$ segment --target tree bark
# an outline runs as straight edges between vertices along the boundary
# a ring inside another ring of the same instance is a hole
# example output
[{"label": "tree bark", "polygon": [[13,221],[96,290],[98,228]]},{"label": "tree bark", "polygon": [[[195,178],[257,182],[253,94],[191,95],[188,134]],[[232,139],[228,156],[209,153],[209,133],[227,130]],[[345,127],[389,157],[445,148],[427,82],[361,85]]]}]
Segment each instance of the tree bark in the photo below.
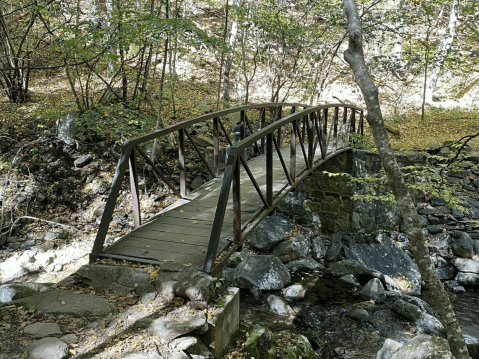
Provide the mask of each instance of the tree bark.
[{"label": "tree bark", "polygon": [[457,359],[469,359],[469,354],[447,293],[437,275],[427,250],[416,210],[387,137],[378,97],[378,90],[373,81],[366,66],[363,53],[361,25],[355,0],[343,0],[346,14],[348,19],[349,35],[349,46],[343,56],[352,69],[357,83],[364,96],[368,112],[367,117],[382,164],[402,215],[408,236],[411,243],[411,251],[415,259],[423,279],[432,298],[434,306],[444,327],[452,354]]},{"label": "tree bark", "polygon": [[[228,43],[228,51],[224,67],[223,76],[223,101],[229,102],[230,98],[229,93],[229,79],[233,58],[235,48],[238,29],[238,14],[237,14],[233,21],[231,26],[229,42]],[[234,5],[236,11],[240,7],[240,0],[235,0]]]},{"label": "tree bark", "polygon": [[425,100],[426,104],[432,104],[434,91],[436,87],[439,74],[442,66],[452,46],[455,35],[456,29],[457,19],[459,11],[459,5],[457,0],[453,0],[450,13],[449,20],[448,28],[446,32],[445,37],[440,41],[437,54],[435,60],[434,64],[430,73],[429,79],[426,91]]}]

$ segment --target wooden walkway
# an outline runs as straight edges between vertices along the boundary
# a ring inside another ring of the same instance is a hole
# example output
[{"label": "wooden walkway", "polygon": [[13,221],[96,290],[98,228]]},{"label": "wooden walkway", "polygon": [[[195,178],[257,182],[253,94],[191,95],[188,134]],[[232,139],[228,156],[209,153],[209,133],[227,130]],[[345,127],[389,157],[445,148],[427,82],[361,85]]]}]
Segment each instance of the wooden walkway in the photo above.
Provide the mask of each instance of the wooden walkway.
[{"label": "wooden walkway", "polygon": [[[102,252],[132,259],[151,260],[158,263],[171,261],[194,266],[202,266],[204,262],[214,218],[223,176],[222,175],[202,185],[194,192],[165,209],[152,219],[116,241]],[[243,167],[241,173],[241,207],[242,229],[255,219],[255,215],[262,208],[263,204]],[[273,155],[274,181],[273,195],[277,198],[281,198],[291,189],[277,155]],[[232,196],[230,196],[221,234],[221,238],[218,253],[225,249],[233,237],[233,209]],[[266,155],[261,155],[248,160],[248,165],[263,192],[266,193]],[[296,174],[305,169],[305,161],[300,147],[298,145]],[[290,146],[281,149],[285,163],[289,166]],[[314,157],[319,159],[319,145]]]}]

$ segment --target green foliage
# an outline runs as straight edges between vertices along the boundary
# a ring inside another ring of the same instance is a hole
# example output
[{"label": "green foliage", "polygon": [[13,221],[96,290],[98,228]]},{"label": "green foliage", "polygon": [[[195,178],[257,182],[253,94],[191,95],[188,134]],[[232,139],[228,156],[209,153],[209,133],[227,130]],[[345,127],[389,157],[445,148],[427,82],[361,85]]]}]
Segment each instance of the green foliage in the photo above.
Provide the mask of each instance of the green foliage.
[{"label": "green foliage", "polygon": [[350,144],[353,148],[366,150],[369,151],[373,150],[374,146],[373,142],[372,142],[371,138],[355,133],[349,133],[348,136],[348,140]]},{"label": "green foliage", "polygon": [[143,114],[142,112],[129,109],[119,103],[113,105],[105,106],[99,105],[94,109],[88,110],[80,117],[78,127],[78,133],[77,137],[80,141],[95,140],[98,138],[106,138],[112,140],[118,140],[130,137],[144,133],[153,129],[156,120],[154,115]]}]

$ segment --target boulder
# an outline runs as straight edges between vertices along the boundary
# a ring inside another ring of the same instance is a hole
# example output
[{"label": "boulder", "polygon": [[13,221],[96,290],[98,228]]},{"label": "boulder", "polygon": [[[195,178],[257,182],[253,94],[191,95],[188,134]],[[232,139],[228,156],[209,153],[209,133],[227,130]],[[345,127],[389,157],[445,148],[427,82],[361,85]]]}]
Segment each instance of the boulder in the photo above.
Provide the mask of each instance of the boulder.
[{"label": "boulder", "polygon": [[479,261],[471,259],[457,257],[450,261],[452,265],[457,268],[458,271],[462,272],[466,272],[479,274]]},{"label": "boulder", "polygon": [[32,359],[60,359],[65,358],[68,354],[68,345],[64,342],[57,338],[48,337],[39,340],[27,347],[26,349],[28,352],[28,357]]},{"label": "boulder", "polygon": [[422,311],[419,307],[415,305],[399,299],[395,301],[391,309],[408,320],[413,322],[417,328],[419,332],[441,336],[445,336],[444,328],[441,323],[437,318]]},{"label": "boulder", "polygon": [[207,137],[202,135],[198,135],[196,138],[197,145],[201,147],[213,147],[214,145],[213,140]]},{"label": "boulder", "polygon": [[283,240],[286,233],[292,230],[292,228],[289,221],[278,215],[271,215],[273,216],[266,217],[258,226],[254,231],[253,235],[249,241],[252,246],[260,250],[268,250],[272,249],[275,245]]},{"label": "boulder", "polygon": [[464,286],[479,286],[479,274],[474,273],[458,272],[455,279],[458,283]]},{"label": "boulder", "polygon": [[367,310],[363,309],[354,309],[347,313],[347,317],[349,317],[356,320],[364,322],[368,320],[369,318],[369,314]]},{"label": "boulder", "polygon": [[303,258],[289,262],[285,264],[288,269],[293,272],[296,272],[300,270],[324,270],[325,268],[324,266],[316,261],[312,258],[308,257],[309,258]]},{"label": "boulder", "polygon": [[33,338],[56,337],[61,337],[62,333],[58,324],[54,323],[44,323],[38,322],[29,325],[25,327],[23,331],[25,335]]},{"label": "boulder", "polygon": [[29,297],[16,300],[12,303],[17,303],[28,308],[33,307],[37,313],[67,314],[79,317],[91,315],[106,315],[111,312],[110,305],[106,299],[92,294],[77,293],[65,290],[48,290]]},{"label": "boulder", "polygon": [[321,236],[317,236],[313,238],[311,238],[311,253],[313,258],[317,260],[323,259],[326,253],[326,248],[324,244],[323,238]]},{"label": "boulder", "polygon": [[17,282],[13,283],[7,284],[0,286],[0,304],[12,301],[18,299],[27,297],[44,291],[50,288],[50,285],[38,283],[30,282]]},{"label": "boulder", "polygon": [[375,278],[371,280],[370,280],[359,293],[359,294],[363,299],[368,300],[373,300],[376,302],[381,303],[385,301],[386,299],[386,293],[384,288],[380,280],[376,278]]},{"label": "boulder", "polygon": [[299,283],[297,283],[283,289],[282,293],[284,297],[287,301],[294,301],[304,299],[307,289],[303,284]]},{"label": "boulder", "polygon": [[200,310],[188,309],[183,307],[178,309],[174,310],[164,317],[153,320],[148,329],[148,335],[158,337],[165,341],[169,341],[203,327],[206,323],[206,317],[204,312]]},{"label": "boulder", "polygon": [[377,352],[376,359],[453,359],[452,355],[450,352],[448,343],[446,339],[431,336],[424,334],[420,334],[406,343],[405,345],[394,341],[390,339],[387,339],[382,348]]},{"label": "boulder", "polygon": [[263,256],[259,255],[252,255],[248,257],[236,267],[234,277],[235,283],[241,288],[248,288],[257,287],[261,290],[279,290],[291,282],[291,276],[288,269],[283,264],[278,257],[271,255],[267,255]]},{"label": "boulder", "polygon": [[100,289],[101,288],[112,294],[121,293],[126,293],[134,291],[139,284],[143,282],[147,282],[150,278],[147,270],[142,268],[135,268],[123,266],[97,265],[84,265],[76,272],[76,277],[87,285],[92,286],[96,289]]},{"label": "boulder", "polygon": [[279,315],[294,315],[294,312],[290,306],[280,297],[274,295],[270,295],[267,297],[267,301],[271,311],[276,314]]},{"label": "boulder", "polygon": [[452,279],[455,277],[456,273],[454,266],[450,265],[447,266],[438,268],[436,268],[436,272],[440,280],[447,280]]},{"label": "boulder", "polygon": [[400,291],[407,294],[420,295],[421,291],[421,285],[422,279],[418,267],[412,258],[408,256],[406,252],[402,249],[397,247],[394,242],[388,241],[381,245],[370,244],[372,245],[360,244],[349,247],[344,247],[345,254],[347,259],[352,259],[366,267],[380,272],[384,274],[387,280],[384,280],[387,290]]},{"label": "boulder", "polygon": [[452,246],[452,248],[455,254],[461,257],[468,258],[472,258],[475,253],[474,250],[474,243],[472,238],[467,233],[463,232],[461,236],[453,241]]},{"label": "boulder", "polygon": [[334,261],[341,251],[342,245],[341,238],[342,240],[342,235],[338,233],[336,233],[331,236],[331,243],[326,252],[325,257],[324,257],[326,261],[330,262]]},{"label": "boulder", "polygon": [[78,158],[74,161],[74,166],[78,168],[84,167],[85,166],[93,160],[93,158],[91,154],[87,154]]},{"label": "boulder", "polygon": [[352,275],[357,278],[363,278],[364,282],[368,281],[373,278],[382,278],[382,273],[378,271],[371,269],[360,263],[354,260],[342,260],[332,264],[326,271],[329,274],[335,277],[341,277],[349,275]]},{"label": "boulder", "polygon": [[190,300],[193,306],[201,307],[205,307],[207,303],[211,300],[214,294],[214,284],[211,276],[201,271],[196,270],[192,268],[187,268],[179,272],[160,272],[159,276],[155,279],[155,284],[159,294],[166,297],[171,300],[176,296],[183,297]]},{"label": "boulder", "polygon": [[297,235],[286,241],[284,241],[276,245],[273,249],[272,254],[278,256],[283,263],[285,263],[302,258],[307,257],[309,253],[310,249],[310,235]]}]

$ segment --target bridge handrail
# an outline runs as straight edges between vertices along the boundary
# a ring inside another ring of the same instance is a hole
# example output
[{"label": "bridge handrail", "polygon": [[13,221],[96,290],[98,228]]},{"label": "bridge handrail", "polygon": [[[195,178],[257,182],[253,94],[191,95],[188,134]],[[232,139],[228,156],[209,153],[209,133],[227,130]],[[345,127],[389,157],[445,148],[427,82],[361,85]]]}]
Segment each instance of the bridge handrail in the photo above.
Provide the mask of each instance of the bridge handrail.
[{"label": "bridge handrail", "polygon": [[[293,113],[265,127],[228,148],[228,161],[226,165],[212,229],[208,248],[203,269],[206,273],[211,273],[215,261],[228,200],[230,195],[230,188],[233,187],[233,220],[234,242],[238,248],[244,239],[242,236],[240,182],[240,162],[243,166],[262,200],[265,208],[269,211],[273,204],[272,148],[274,144],[288,181],[292,185],[296,179],[295,169],[296,165],[296,136],[298,137],[306,164],[307,170],[313,168],[314,155],[318,141],[321,151],[321,158],[326,159],[329,140],[332,134],[335,144],[334,148],[336,152],[339,136],[337,125],[339,120],[339,108],[343,108],[342,126],[347,126],[347,133],[357,133],[363,136],[364,110],[356,106],[344,104],[329,104],[315,107],[309,107],[297,113]],[[267,146],[266,155],[266,198],[263,194],[242,155],[246,149],[266,137]],[[281,143],[272,135],[291,123],[291,136],[290,145],[291,149],[290,168],[288,172],[280,151]],[[333,120],[331,124],[329,134],[327,130],[327,117],[329,108],[335,108]],[[309,143],[307,156],[303,143],[306,131]],[[298,121],[302,121],[307,124],[307,129],[301,132],[298,126]],[[356,131],[355,115],[357,111],[360,115],[359,123]],[[347,113],[348,108],[351,114],[347,122]],[[343,136],[342,141],[346,141]]]},{"label": "bridge handrail", "polygon": [[[150,165],[154,172],[158,174],[172,191],[180,198],[186,196],[186,178],[184,144],[184,135],[186,134],[193,144],[197,152],[213,177],[218,176],[219,172],[217,159],[219,147],[219,126],[220,126],[228,142],[232,144],[224,127],[220,120],[220,118],[233,113],[240,112],[243,121],[247,110],[274,108],[290,107],[294,110],[297,107],[301,107],[306,108],[311,106],[298,103],[264,103],[262,104],[246,105],[218,111],[206,114],[187,120],[126,140],[123,145],[109,194],[106,203],[90,257],[92,260],[100,254],[102,250],[122,184],[124,179],[127,168],[129,168],[130,174],[130,180],[133,208],[133,215],[135,228],[141,225],[140,206],[138,184],[137,153],[143,157],[146,162]],[[179,193],[148,156],[139,146],[146,142],[160,138],[174,132],[179,132],[178,141],[180,169],[180,191]],[[209,120],[214,120],[214,124],[216,131],[214,136],[215,142],[214,149],[215,153],[214,170],[210,168],[187,132],[186,128]]]}]

